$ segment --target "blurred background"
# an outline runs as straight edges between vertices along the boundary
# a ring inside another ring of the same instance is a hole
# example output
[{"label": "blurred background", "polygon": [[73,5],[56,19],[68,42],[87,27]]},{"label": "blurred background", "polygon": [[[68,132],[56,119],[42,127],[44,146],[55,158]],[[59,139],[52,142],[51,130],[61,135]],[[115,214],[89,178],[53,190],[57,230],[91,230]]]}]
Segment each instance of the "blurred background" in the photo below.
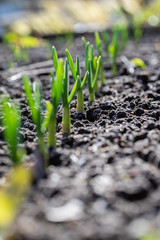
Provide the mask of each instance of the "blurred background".
[{"label": "blurred background", "polygon": [[124,22],[132,16],[135,22],[158,27],[160,26],[160,0],[0,0],[0,35],[7,31],[15,32],[21,35],[27,35],[34,34],[42,36],[56,34],[60,33],[75,32],[81,33],[104,29],[104,28],[108,28],[113,25],[118,21]]}]

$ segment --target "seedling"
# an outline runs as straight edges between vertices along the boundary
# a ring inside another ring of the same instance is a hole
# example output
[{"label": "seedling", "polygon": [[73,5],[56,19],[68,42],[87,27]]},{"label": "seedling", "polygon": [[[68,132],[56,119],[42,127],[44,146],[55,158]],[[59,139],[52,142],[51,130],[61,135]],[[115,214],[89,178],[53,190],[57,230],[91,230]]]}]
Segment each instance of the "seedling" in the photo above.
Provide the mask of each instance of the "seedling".
[{"label": "seedling", "polygon": [[23,59],[22,54],[23,56],[22,51],[18,45],[11,45],[10,48],[13,54],[15,61],[18,62],[23,61]]},{"label": "seedling", "polygon": [[111,44],[109,46],[109,51],[112,63],[112,74],[115,75],[117,74],[117,62],[118,46],[118,42],[117,33],[113,33],[115,34],[113,35]]},{"label": "seedling", "polygon": [[85,68],[87,73],[88,69],[88,61],[90,58],[92,70],[92,74],[94,74],[95,70],[93,65],[94,59],[95,57],[95,59],[98,58],[93,56],[94,54],[94,49],[93,45],[86,41],[85,37],[82,37],[82,40],[85,52]]},{"label": "seedling", "polygon": [[112,74],[115,75],[117,74],[117,56],[119,52],[123,50],[126,46],[128,42],[128,30],[126,26],[118,25],[117,25],[113,27],[113,32],[111,45],[110,43],[109,48],[109,52],[112,64]]},{"label": "seedling", "polygon": [[100,68],[101,60],[101,56],[99,56],[97,60],[96,67],[96,72],[93,80],[92,73],[92,64],[89,58],[87,63],[89,75],[88,79],[88,83],[89,97],[89,101],[94,102],[95,100],[95,88],[97,81]]},{"label": "seedling", "polygon": [[82,37],[82,41],[84,49],[86,49],[87,43],[86,39],[84,38],[86,37]]},{"label": "seedling", "polygon": [[126,26],[125,25],[122,29],[122,49],[125,49],[127,45],[129,40],[128,27]]},{"label": "seedling", "polygon": [[98,54],[98,56],[101,56],[101,63],[100,70],[101,78],[100,76],[101,80],[101,83],[102,85],[105,84],[105,80],[104,69],[103,65],[102,50],[100,37],[98,32],[96,32],[95,35],[95,42]]},{"label": "seedling", "polygon": [[[82,40],[85,51],[85,65],[86,71],[90,72],[89,73],[88,82],[89,96],[89,100],[91,101],[95,101],[95,91],[98,92],[99,92],[98,81],[98,76],[100,68],[101,56],[97,57],[97,56],[94,57],[93,55],[94,51],[94,47],[88,42],[85,41],[87,40],[83,37],[82,36]],[[94,89],[91,88],[94,87]]]},{"label": "seedling", "polygon": [[117,35],[118,43],[118,52],[122,51],[127,45],[128,41],[128,30],[127,26],[119,25],[115,25],[113,28],[113,35]]},{"label": "seedling", "polygon": [[9,60],[8,65],[8,69],[10,69],[14,68],[15,65],[13,61],[11,60]]},{"label": "seedling", "polygon": [[2,123],[4,127],[4,136],[8,146],[10,153],[11,159],[13,163],[13,164],[17,164],[21,162],[23,158],[25,153],[24,149],[20,148],[19,145],[20,141],[20,137],[19,132],[21,124],[20,115],[20,110],[9,98],[6,98],[2,99]]},{"label": "seedling", "polygon": [[102,36],[105,48],[107,56],[108,56],[109,52],[109,48],[108,50],[109,46],[109,37],[107,31],[103,30],[102,32]]},{"label": "seedling", "polygon": [[88,79],[89,74],[88,71],[86,73],[83,79],[84,80],[81,80],[80,65],[79,60],[79,56],[77,56],[76,61],[76,68],[75,66],[71,55],[69,51],[67,49],[66,52],[68,60],[72,74],[74,80],[76,83],[76,80],[80,81],[80,86],[77,92],[77,112],[80,113],[84,113],[84,103],[83,88],[85,84]]},{"label": "seedling", "polygon": [[134,23],[133,24],[133,36],[135,43],[138,43],[142,36],[143,32],[141,25],[142,24]]},{"label": "seedling", "polygon": [[33,48],[37,47],[44,46],[46,41],[32,36],[21,36],[17,34],[12,32],[9,32],[3,35],[3,40],[4,44],[6,44],[11,50],[13,54],[14,58],[17,62],[22,62],[20,61],[27,62],[29,59],[29,54],[28,50],[29,48]]},{"label": "seedling", "polygon": [[30,109],[32,118],[33,121],[36,126],[36,128],[38,139],[38,147],[39,151],[43,157],[45,161],[46,165],[47,163],[47,156],[44,139],[44,133],[46,129],[45,126],[46,119],[43,118],[42,111],[42,99],[41,86],[39,82],[34,82],[33,87],[33,91],[32,89],[31,82],[27,75],[23,76],[23,81],[24,89],[28,105]]},{"label": "seedling", "polygon": [[55,69],[55,71],[52,75],[52,86],[51,91],[52,103],[48,102],[46,104],[47,111],[46,120],[45,122],[47,127],[48,124],[48,143],[49,147],[56,147],[56,133],[57,123],[56,116],[61,95],[62,90],[63,72],[63,60],[59,60],[59,63],[55,47],[52,47],[53,61]]},{"label": "seedling", "polygon": [[[70,103],[72,100],[76,92],[80,89],[81,85],[80,77],[77,77],[74,85],[70,94],[69,93],[69,79],[68,66],[68,62],[66,58],[64,64],[63,68],[63,72],[62,89],[62,94],[61,92],[62,98],[63,111],[62,120],[62,133],[65,134],[63,133],[70,135],[71,129],[70,108]],[[55,70],[58,74],[58,65],[59,67],[57,53],[55,48],[53,46],[53,61]],[[79,67],[78,68],[79,70]]]},{"label": "seedling", "polygon": [[81,84],[80,77],[76,78],[75,84],[74,85],[70,94],[69,93],[69,81],[68,66],[68,62],[66,58],[64,68],[64,76],[62,86],[62,100],[63,108],[62,125],[62,133],[66,133],[66,134],[70,135],[71,129],[70,109],[70,103],[72,100],[76,92],[80,90]]},{"label": "seedling", "polygon": [[73,46],[74,42],[74,37],[73,33],[69,33],[71,32],[67,33],[66,32],[65,37],[66,47],[68,48]]}]

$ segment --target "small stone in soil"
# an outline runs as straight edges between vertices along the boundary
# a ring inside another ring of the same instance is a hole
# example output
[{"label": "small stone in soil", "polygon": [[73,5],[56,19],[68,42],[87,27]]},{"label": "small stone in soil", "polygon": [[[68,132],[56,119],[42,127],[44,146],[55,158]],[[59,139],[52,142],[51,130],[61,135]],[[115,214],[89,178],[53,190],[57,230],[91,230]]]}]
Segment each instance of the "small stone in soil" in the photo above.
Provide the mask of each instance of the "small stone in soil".
[{"label": "small stone in soil", "polygon": [[46,213],[46,219],[51,222],[65,222],[74,221],[82,219],[83,215],[84,205],[82,201],[78,199],[72,199],[64,205],[57,207],[47,206]]},{"label": "small stone in soil", "polygon": [[61,154],[57,152],[55,148],[51,147],[50,149],[49,147],[49,164],[52,165],[57,166],[61,166],[62,165],[62,161],[60,157],[61,157]]},{"label": "small stone in soil", "polygon": [[146,72],[141,72],[143,73],[139,73],[137,76],[137,79],[139,80],[143,80],[141,81],[146,84],[147,82],[148,84],[149,78],[148,73]]},{"label": "small stone in soil", "polygon": [[124,112],[122,111],[120,111],[118,112],[117,113],[117,118],[124,118],[128,115]]},{"label": "small stone in soil", "polygon": [[147,132],[145,132],[140,134],[139,134],[134,137],[134,142],[145,139],[147,136]]},{"label": "small stone in soil", "polygon": [[141,108],[137,108],[134,113],[136,114],[134,115],[141,116],[144,112],[145,111]]}]

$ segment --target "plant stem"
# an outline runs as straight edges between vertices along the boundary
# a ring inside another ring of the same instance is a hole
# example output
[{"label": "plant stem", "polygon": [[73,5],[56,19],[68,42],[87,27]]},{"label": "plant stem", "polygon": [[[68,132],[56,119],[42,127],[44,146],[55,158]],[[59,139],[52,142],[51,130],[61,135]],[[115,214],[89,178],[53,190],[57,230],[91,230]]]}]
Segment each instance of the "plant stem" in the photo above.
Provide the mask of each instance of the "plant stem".
[{"label": "plant stem", "polygon": [[66,133],[66,134],[70,135],[71,129],[71,124],[70,113],[70,109],[69,104],[66,104],[63,108],[62,124],[62,133]]},{"label": "plant stem", "polygon": [[48,141],[49,147],[56,147],[56,132],[57,122],[55,117],[53,117],[48,126]]},{"label": "plant stem", "polygon": [[44,140],[44,136],[43,133],[39,132],[41,133],[38,133],[38,146],[40,154],[42,154],[43,157],[45,162],[45,164],[44,162],[46,168],[48,165],[48,158],[47,154]]},{"label": "plant stem", "polygon": [[80,113],[84,113],[84,98],[82,88],[78,91],[77,96],[77,112]]},{"label": "plant stem", "polygon": [[94,102],[95,100],[95,90],[93,89],[89,91],[89,101]]},{"label": "plant stem", "polygon": [[116,59],[113,60],[112,69],[112,74],[114,77],[117,73],[117,68]]},{"label": "plant stem", "polygon": [[104,85],[105,83],[105,78],[103,64],[101,67],[100,73],[101,71],[101,84]]},{"label": "plant stem", "polygon": [[98,81],[96,81],[95,88],[95,92],[100,93],[100,91]]}]

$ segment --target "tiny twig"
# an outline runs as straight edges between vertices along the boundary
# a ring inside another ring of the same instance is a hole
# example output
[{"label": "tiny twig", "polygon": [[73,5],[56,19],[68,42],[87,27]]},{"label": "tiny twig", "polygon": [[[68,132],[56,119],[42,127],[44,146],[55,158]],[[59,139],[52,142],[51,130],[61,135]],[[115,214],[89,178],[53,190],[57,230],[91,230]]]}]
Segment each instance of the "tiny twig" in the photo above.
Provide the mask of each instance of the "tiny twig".
[{"label": "tiny twig", "polygon": [[18,73],[7,78],[8,81],[11,82],[16,81],[22,78],[23,75],[34,76],[48,74],[52,72],[53,71],[53,67],[51,68],[35,69],[34,70],[22,71]]}]

